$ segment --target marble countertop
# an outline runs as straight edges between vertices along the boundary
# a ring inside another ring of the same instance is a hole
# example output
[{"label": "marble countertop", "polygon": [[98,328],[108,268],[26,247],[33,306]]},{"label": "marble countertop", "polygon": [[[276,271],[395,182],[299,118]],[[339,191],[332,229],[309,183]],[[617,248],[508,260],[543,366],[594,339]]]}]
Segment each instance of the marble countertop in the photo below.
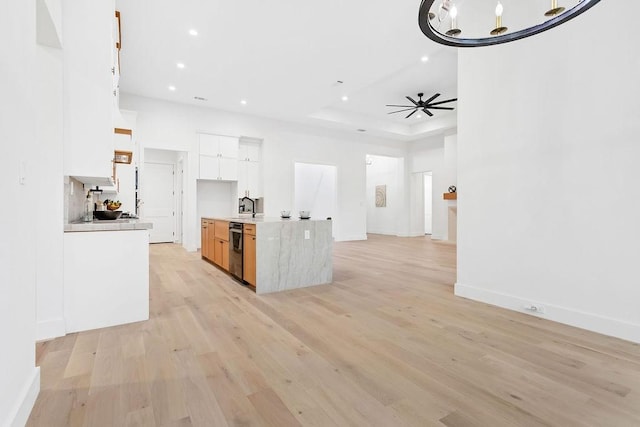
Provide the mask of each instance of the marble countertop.
[{"label": "marble countertop", "polygon": [[322,220],[310,218],[311,219],[301,219],[297,217],[292,217],[288,219],[284,219],[279,217],[258,217],[254,218],[250,217],[227,217],[223,218],[215,217],[204,217],[201,219],[214,220],[218,220],[250,224],[263,223],[279,223],[294,222],[303,221],[301,222],[310,221],[327,221],[323,219]]},{"label": "marble countertop", "polygon": [[95,220],[91,222],[75,221],[64,225],[64,232],[84,232],[107,231],[115,231],[138,230],[152,229],[154,224],[138,219],[119,219],[117,220]]}]

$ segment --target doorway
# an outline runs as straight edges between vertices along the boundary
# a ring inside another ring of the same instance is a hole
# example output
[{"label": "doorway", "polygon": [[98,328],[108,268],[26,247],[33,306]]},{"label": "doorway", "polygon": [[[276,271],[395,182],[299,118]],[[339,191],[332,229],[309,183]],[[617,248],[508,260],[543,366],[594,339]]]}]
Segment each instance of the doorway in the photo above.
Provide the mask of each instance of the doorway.
[{"label": "doorway", "polygon": [[296,162],[294,166],[295,173],[294,180],[294,204],[295,210],[292,215],[297,216],[300,211],[310,211],[311,217],[320,220],[331,218],[334,222],[332,229],[333,238],[335,237],[336,229],[335,217],[337,202],[337,167],[330,165],[303,163]]},{"label": "doorway", "polygon": [[432,172],[425,172],[423,175],[424,201],[424,235],[432,235],[433,225],[433,182]]},{"label": "doorway", "polygon": [[175,189],[174,182],[175,164],[145,162],[144,167],[144,218],[153,223],[153,227],[150,231],[150,243],[154,243],[175,242],[176,223],[175,218]]}]

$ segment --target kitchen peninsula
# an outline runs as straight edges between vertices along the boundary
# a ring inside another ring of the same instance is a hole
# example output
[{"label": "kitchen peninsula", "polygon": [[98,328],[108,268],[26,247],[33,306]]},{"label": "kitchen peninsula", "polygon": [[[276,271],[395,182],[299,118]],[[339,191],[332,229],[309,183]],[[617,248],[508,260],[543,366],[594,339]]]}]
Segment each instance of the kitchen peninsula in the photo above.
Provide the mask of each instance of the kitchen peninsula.
[{"label": "kitchen peninsula", "polygon": [[237,277],[255,288],[257,295],[323,284],[332,283],[332,220],[306,220],[271,218],[202,218],[202,257],[211,261],[227,272],[234,271],[234,243],[229,231],[229,224],[242,224],[242,257],[241,278],[236,272]]}]

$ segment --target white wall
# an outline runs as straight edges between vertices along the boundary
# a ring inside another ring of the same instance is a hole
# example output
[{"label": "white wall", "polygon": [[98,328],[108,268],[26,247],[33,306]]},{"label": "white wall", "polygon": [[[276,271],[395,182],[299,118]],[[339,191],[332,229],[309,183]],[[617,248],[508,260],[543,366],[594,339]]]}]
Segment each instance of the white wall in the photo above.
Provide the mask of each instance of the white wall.
[{"label": "white wall", "polygon": [[[640,39],[636,18],[640,13],[639,2],[625,2],[624,14],[602,2],[585,14],[557,28],[534,37],[505,45],[479,49],[459,50],[458,173],[460,193],[458,216],[458,280],[456,294],[521,311],[526,303],[535,302],[547,307],[543,317],[635,341],[640,343],[640,270],[637,265],[640,254],[640,143],[640,59],[635,42]],[[597,30],[603,22],[615,22],[615,35],[606,38]]]},{"label": "white wall", "polygon": [[[223,135],[244,136],[263,139],[262,156],[264,175],[264,207],[266,216],[278,216],[283,206],[290,206],[294,196],[293,170],[295,162],[302,162],[337,165],[338,171],[338,196],[335,226],[337,240],[366,239],[366,216],[365,195],[366,185],[364,156],[368,153],[404,157],[406,150],[406,143],[375,138],[359,134],[320,129],[307,126],[156,100],[123,94],[121,98],[121,107],[137,112],[137,136],[142,147],[181,150],[196,153],[196,132],[200,131]],[[188,168],[190,175],[187,180],[185,214],[185,248],[195,250],[198,244],[200,224],[196,207],[197,192],[196,178],[192,172],[197,170],[197,158],[191,154],[188,158]]]},{"label": "white wall", "polygon": [[[43,129],[38,126],[36,105],[40,102],[48,102],[47,98],[37,93],[38,66],[42,63],[36,44],[35,2],[15,1],[4,4],[2,21],[0,27],[0,36],[5,42],[0,60],[0,92],[2,96],[0,103],[0,127],[2,134],[3,166],[0,170],[0,179],[4,209],[0,210],[0,223],[4,225],[3,236],[0,240],[0,269],[2,276],[0,283],[0,336],[2,340],[2,349],[0,353],[0,379],[0,425],[24,425],[39,389],[39,369],[35,367],[36,310],[36,258],[34,252],[37,231],[36,214],[38,191],[38,161],[35,157],[41,141],[36,129]],[[19,183],[20,170],[25,171],[23,184]]]},{"label": "white wall", "polygon": [[[367,165],[367,186],[366,190],[367,206],[367,232],[370,233],[392,235],[398,235],[400,231],[398,219],[405,207],[401,204],[405,189],[405,183],[403,171],[404,159],[394,157],[369,155],[370,164]],[[385,207],[376,207],[376,196],[375,192],[378,185],[386,185],[387,202]]]},{"label": "white wall", "polygon": [[[336,167],[331,165],[323,165],[304,163],[295,163],[294,192],[294,208],[291,213],[294,218],[298,216],[300,211],[309,211],[312,217],[316,219],[325,219],[329,217],[333,218],[336,212],[337,186],[336,180],[337,172]],[[282,210],[289,210],[288,206],[284,206]],[[332,231],[335,238],[335,231]]]},{"label": "white wall", "polygon": [[432,172],[432,211],[433,215],[432,238],[438,240],[446,240],[448,233],[447,202],[442,198],[450,184],[450,173],[445,164],[445,135],[439,135],[427,139],[411,143],[409,150],[411,160],[409,166],[412,175],[411,184],[411,204],[410,211],[420,213],[411,221],[411,235],[424,235],[424,189],[423,172]]}]

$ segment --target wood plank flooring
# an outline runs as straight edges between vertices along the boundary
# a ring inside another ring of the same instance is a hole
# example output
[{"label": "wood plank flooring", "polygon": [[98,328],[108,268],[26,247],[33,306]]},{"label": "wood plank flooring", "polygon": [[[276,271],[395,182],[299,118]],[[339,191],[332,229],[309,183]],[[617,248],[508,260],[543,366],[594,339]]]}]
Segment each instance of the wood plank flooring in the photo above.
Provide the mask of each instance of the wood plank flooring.
[{"label": "wood plank flooring", "polygon": [[176,245],[151,245],[151,316],[150,321],[70,335],[37,345],[37,363],[41,367],[42,387],[28,426],[522,426],[640,426],[640,345],[454,297],[455,246],[422,238],[404,238],[370,235],[368,241],[334,244],[334,284],[259,297],[198,257]]}]

